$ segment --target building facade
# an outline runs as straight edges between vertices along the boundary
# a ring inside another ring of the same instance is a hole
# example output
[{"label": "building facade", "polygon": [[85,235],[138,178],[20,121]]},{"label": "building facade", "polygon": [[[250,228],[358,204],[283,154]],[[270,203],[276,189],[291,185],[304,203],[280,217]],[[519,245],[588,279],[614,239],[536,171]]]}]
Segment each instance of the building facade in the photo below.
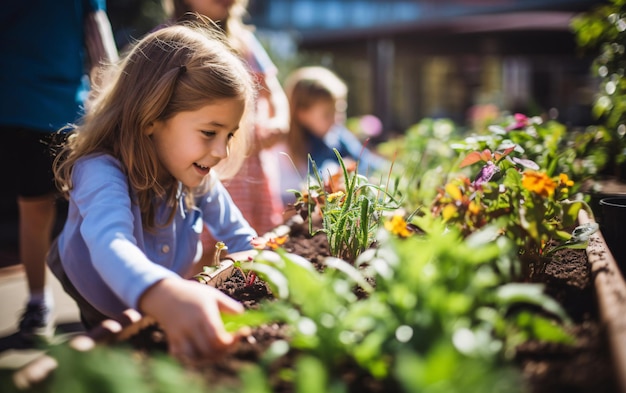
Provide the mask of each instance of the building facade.
[{"label": "building facade", "polygon": [[292,37],[298,52],[333,69],[346,81],[350,89],[348,115],[376,114],[389,132],[400,132],[425,117],[443,117],[453,119],[457,124],[470,126],[478,113],[485,108],[532,114],[545,114],[572,126],[582,126],[593,121],[590,113],[595,83],[590,71],[592,58],[583,55],[577,46],[571,24],[572,18],[603,2],[579,0],[425,0],[421,1],[309,0],[252,0],[250,7],[251,21],[261,33],[282,31]]}]

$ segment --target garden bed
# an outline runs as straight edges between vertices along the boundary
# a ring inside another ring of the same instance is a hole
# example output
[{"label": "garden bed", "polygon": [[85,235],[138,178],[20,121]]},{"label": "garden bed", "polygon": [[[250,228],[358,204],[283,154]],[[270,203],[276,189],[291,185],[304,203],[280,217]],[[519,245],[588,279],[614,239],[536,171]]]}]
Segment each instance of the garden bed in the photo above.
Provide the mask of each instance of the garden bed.
[{"label": "garden bed", "polygon": [[[581,249],[565,249],[558,251],[546,267],[545,272],[534,279],[546,285],[547,292],[561,304],[573,321],[567,330],[575,339],[575,345],[543,343],[532,340],[518,346],[515,363],[520,369],[530,393],[556,392],[607,393],[626,391],[626,364],[625,307],[626,291],[623,279],[600,233],[595,233],[586,251]],[[271,324],[253,328],[251,335],[242,341],[235,352],[217,363],[197,369],[210,386],[236,387],[239,383],[238,373],[244,366],[258,363],[269,346],[276,341],[287,338],[285,326]],[[127,340],[140,350],[161,351],[167,347],[150,319],[140,319],[138,314],[129,313],[119,325],[112,321],[89,333],[90,337],[101,344]],[[258,279],[251,285],[247,285],[241,271],[234,268],[229,260],[211,276],[211,284],[243,303],[247,309],[255,309],[261,300],[273,298],[267,284]],[[324,233],[310,237],[306,228],[294,227],[284,249],[310,260],[319,270],[323,269],[322,260],[329,255],[328,246]],[[343,378],[348,384],[350,391],[373,392],[399,391],[399,386],[389,386],[388,382],[378,381],[347,364],[342,371]],[[276,375],[270,376],[273,392],[293,392],[293,386],[279,377],[278,368],[288,366],[295,356],[285,356],[276,368]],[[55,364],[40,359],[38,367],[28,367],[20,372],[27,378],[33,378],[27,373],[37,370],[40,376],[42,367],[54,368]],[[581,212],[581,224],[590,219]],[[80,339],[74,343],[80,346]]]},{"label": "garden bed", "polygon": [[[600,233],[592,236],[588,250],[574,249],[559,250],[537,281],[545,283],[548,293],[561,303],[574,322],[567,330],[577,340],[573,346],[530,341],[519,346],[516,360],[529,386],[529,391],[534,393],[553,392],[586,392],[593,393],[626,391],[620,387],[626,377],[626,369],[623,357],[626,345],[621,327],[626,326],[624,283]],[[254,330],[255,345],[247,343],[230,359],[224,360],[218,367],[219,373],[214,369],[204,370],[212,383],[224,377],[232,378],[243,361],[257,362],[264,350],[274,340],[282,337],[280,326],[267,326]],[[304,257],[319,265],[324,257],[328,256],[328,250],[324,235],[317,235],[311,238],[302,232],[292,235],[285,247],[288,251]],[[243,277],[237,273],[221,286],[222,290],[253,308],[258,301],[271,295],[263,283],[258,281],[251,287],[243,287]],[[382,392],[391,391],[387,387],[372,383],[368,386],[353,387],[354,391],[371,392]],[[346,369],[346,380],[354,376]],[[275,391],[290,391],[283,387]]]}]

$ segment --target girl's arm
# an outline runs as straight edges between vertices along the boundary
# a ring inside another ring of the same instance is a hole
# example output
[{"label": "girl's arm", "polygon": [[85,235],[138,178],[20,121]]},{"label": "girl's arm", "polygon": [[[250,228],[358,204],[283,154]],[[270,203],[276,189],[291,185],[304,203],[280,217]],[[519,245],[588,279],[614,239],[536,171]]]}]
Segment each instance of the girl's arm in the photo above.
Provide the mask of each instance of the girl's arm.
[{"label": "girl's arm", "polygon": [[74,169],[74,188],[70,194],[83,220],[80,228],[80,234],[89,250],[89,260],[82,261],[85,268],[92,266],[117,296],[130,306],[155,319],[166,333],[171,354],[183,361],[197,361],[218,357],[236,343],[236,336],[225,331],[221,318],[220,312],[237,313],[244,311],[241,304],[214,288],[183,278],[166,268],[151,261],[138,243],[135,225],[140,225],[140,221],[134,216],[126,179],[122,173],[118,162],[109,156],[100,156],[77,163]]}]

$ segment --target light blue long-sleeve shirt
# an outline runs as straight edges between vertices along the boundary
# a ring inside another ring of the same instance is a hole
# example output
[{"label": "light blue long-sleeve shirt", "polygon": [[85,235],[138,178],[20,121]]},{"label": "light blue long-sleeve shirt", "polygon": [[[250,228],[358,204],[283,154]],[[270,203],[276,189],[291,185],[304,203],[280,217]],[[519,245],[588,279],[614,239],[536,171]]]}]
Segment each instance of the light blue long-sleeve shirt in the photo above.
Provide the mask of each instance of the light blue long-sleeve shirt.
[{"label": "light blue long-sleeve shirt", "polygon": [[166,277],[179,277],[187,272],[199,257],[201,250],[199,239],[204,220],[215,239],[224,242],[228,247],[229,253],[252,249],[250,242],[257,234],[248,224],[232,201],[229,194],[217,179],[207,193],[196,197],[196,208],[187,211],[184,206],[184,196],[178,199],[173,221],[164,227],[158,225],[166,222],[171,210],[157,200],[157,228],[152,233],[144,230],[139,206],[132,201],[127,179],[118,160],[108,155],[93,155],[76,161],[72,176],[73,186],[70,195],[67,221],[58,241],[59,255],[66,274],[81,295],[97,309],[107,316],[114,317],[129,307],[138,308],[139,297],[151,286]]}]

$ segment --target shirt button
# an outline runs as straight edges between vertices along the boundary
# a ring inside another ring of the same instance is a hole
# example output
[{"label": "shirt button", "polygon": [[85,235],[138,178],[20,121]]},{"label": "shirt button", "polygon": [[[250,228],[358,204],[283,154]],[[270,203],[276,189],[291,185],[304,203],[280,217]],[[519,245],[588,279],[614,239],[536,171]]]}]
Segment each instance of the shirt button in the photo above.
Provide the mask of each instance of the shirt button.
[{"label": "shirt button", "polygon": [[161,251],[164,253],[168,253],[170,251],[170,247],[166,244],[162,246]]}]

